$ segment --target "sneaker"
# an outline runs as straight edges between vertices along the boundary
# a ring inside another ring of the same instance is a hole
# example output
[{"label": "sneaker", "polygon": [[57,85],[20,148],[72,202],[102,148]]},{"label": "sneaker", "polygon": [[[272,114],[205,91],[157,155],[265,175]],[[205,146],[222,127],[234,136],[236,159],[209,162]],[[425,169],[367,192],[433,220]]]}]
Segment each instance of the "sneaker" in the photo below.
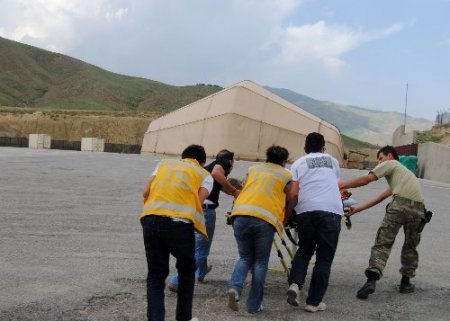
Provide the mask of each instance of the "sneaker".
[{"label": "sneaker", "polygon": [[200,282],[204,282],[204,279],[208,273],[212,270],[212,265],[208,265],[207,268],[207,270],[204,276],[203,277],[199,277],[196,279]]},{"label": "sneaker", "polygon": [[173,282],[169,282],[168,287],[168,289],[172,292],[173,292],[177,293],[178,289],[178,286],[177,285],[172,283]]},{"label": "sneaker", "polygon": [[255,311],[248,311],[248,313],[253,314],[263,311],[263,305],[261,304],[259,308]]},{"label": "sneaker", "polygon": [[191,321],[199,321],[199,319],[195,317],[190,320]]},{"label": "sneaker", "polygon": [[320,302],[319,305],[315,306],[307,304],[304,309],[305,311],[313,313],[320,311],[324,311],[326,308],[326,304],[324,302]]},{"label": "sneaker", "polygon": [[401,283],[399,287],[399,292],[403,294],[413,293],[415,291],[415,287],[414,284],[410,283]]},{"label": "sneaker", "polygon": [[239,295],[236,289],[230,288],[228,291],[228,295],[229,301],[228,306],[234,311],[239,311]]},{"label": "sneaker", "polygon": [[369,295],[375,292],[376,284],[376,280],[367,280],[367,281],[358,291],[356,296],[360,299],[367,299]]},{"label": "sneaker", "polygon": [[300,292],[298,285],[294,283],[292,283],[289,288],[287,292],[287,301],[290,305],[295,306],[299,306],[299,302],[298,300]]}]

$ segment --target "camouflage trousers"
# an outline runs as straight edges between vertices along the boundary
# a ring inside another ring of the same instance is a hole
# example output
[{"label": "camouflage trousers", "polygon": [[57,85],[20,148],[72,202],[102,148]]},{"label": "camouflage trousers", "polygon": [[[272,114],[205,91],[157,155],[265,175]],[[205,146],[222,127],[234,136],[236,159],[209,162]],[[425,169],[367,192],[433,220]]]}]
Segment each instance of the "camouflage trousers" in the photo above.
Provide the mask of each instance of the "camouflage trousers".
[{"label": "camouflage trousers", "polygon": [[371,254],[369,262],[369,266],[366,270],[366,275],[374,273],[381,277],[399,229],[403,226],[405,237],[404,243],[401,252],[401,267],[400,271],[401,275],[406,276],[411,278],[415,276],[415,271],[418,265],[418,256],[417,247],[420,241],[420,234],[418,230],[421,220],[424,216],[424,204],[404,198],[395,195],[393,199],[386,207],[386,213],[381,225],[378,230],[375,243],[371,250]]}]

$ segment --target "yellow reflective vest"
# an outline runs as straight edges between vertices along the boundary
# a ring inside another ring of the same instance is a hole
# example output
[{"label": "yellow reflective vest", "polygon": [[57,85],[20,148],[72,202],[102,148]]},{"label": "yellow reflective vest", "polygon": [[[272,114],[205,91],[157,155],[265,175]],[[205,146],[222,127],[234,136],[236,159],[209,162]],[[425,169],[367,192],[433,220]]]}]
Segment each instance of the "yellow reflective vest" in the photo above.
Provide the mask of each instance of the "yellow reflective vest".
[{"label": "yellow reflective vest", "polygon": [[144,207],[140,217],[141,218],[147,215],[158,215],[186,219],[192,221],[196,230],[206,236],[207,236],[202,206],[198,196],[198,192],[202,185],[203,181],[210,173],[201,167],[199,163],[194,159],[183,159],[179,160],[171,159],[165,159],[160,162],[156,175],[151,184],[149,197],[144,200]]},{"label": "yellow reflective vest", "polygon": [[292,179],[292,174],[286,169],[279,165],[271,163],[263,163],[249,168],[245,186],[235,201],[231,216],[244,215],[256,217],[261,219],[273,225],[279,235],[283,235],[283,223],[285,212],[286,195],[284,192],[285,187]]}]

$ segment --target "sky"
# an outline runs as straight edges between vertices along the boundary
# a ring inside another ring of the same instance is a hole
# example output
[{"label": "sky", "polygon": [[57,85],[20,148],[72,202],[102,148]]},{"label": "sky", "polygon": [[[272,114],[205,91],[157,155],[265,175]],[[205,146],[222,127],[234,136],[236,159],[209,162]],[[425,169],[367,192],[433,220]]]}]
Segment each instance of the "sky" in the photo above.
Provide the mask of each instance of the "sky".
[{"label": "sky", "polygon": [[313,98],[375,110],[405,113],[411,116],[434,120],[438,111],[450,110],[450,0],[341,0],[337,1],[307,0],[53,0],[0,0],[0,36],[9,39],[68,55],[113,72],[150,79],[177,86],[191,85],[201,83],[229,87],[243,80],[251,80],[260,85],[288,89]]}]

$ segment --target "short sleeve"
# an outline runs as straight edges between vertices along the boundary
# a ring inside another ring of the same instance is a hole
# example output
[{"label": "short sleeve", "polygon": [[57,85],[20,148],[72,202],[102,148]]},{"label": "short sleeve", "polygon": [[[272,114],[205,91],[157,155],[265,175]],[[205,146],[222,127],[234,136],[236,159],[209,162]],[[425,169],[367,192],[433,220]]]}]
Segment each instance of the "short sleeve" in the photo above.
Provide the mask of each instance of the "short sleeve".
[{"label": "short sleeve", "polygon": [[202,187],[208,190],[208,194],[210,194],[212,190],[214,184],[214,180],[212,176],[211,175],[207,175],[204,179],[202,183]]},{"label": "short sleeve", "polygon": [[376,166],[373,170],[370,171],[370,173],[373,173],[377,178],[381,178],[390,175],[393,169],[393,165],[392,161],[384,161]]}]

